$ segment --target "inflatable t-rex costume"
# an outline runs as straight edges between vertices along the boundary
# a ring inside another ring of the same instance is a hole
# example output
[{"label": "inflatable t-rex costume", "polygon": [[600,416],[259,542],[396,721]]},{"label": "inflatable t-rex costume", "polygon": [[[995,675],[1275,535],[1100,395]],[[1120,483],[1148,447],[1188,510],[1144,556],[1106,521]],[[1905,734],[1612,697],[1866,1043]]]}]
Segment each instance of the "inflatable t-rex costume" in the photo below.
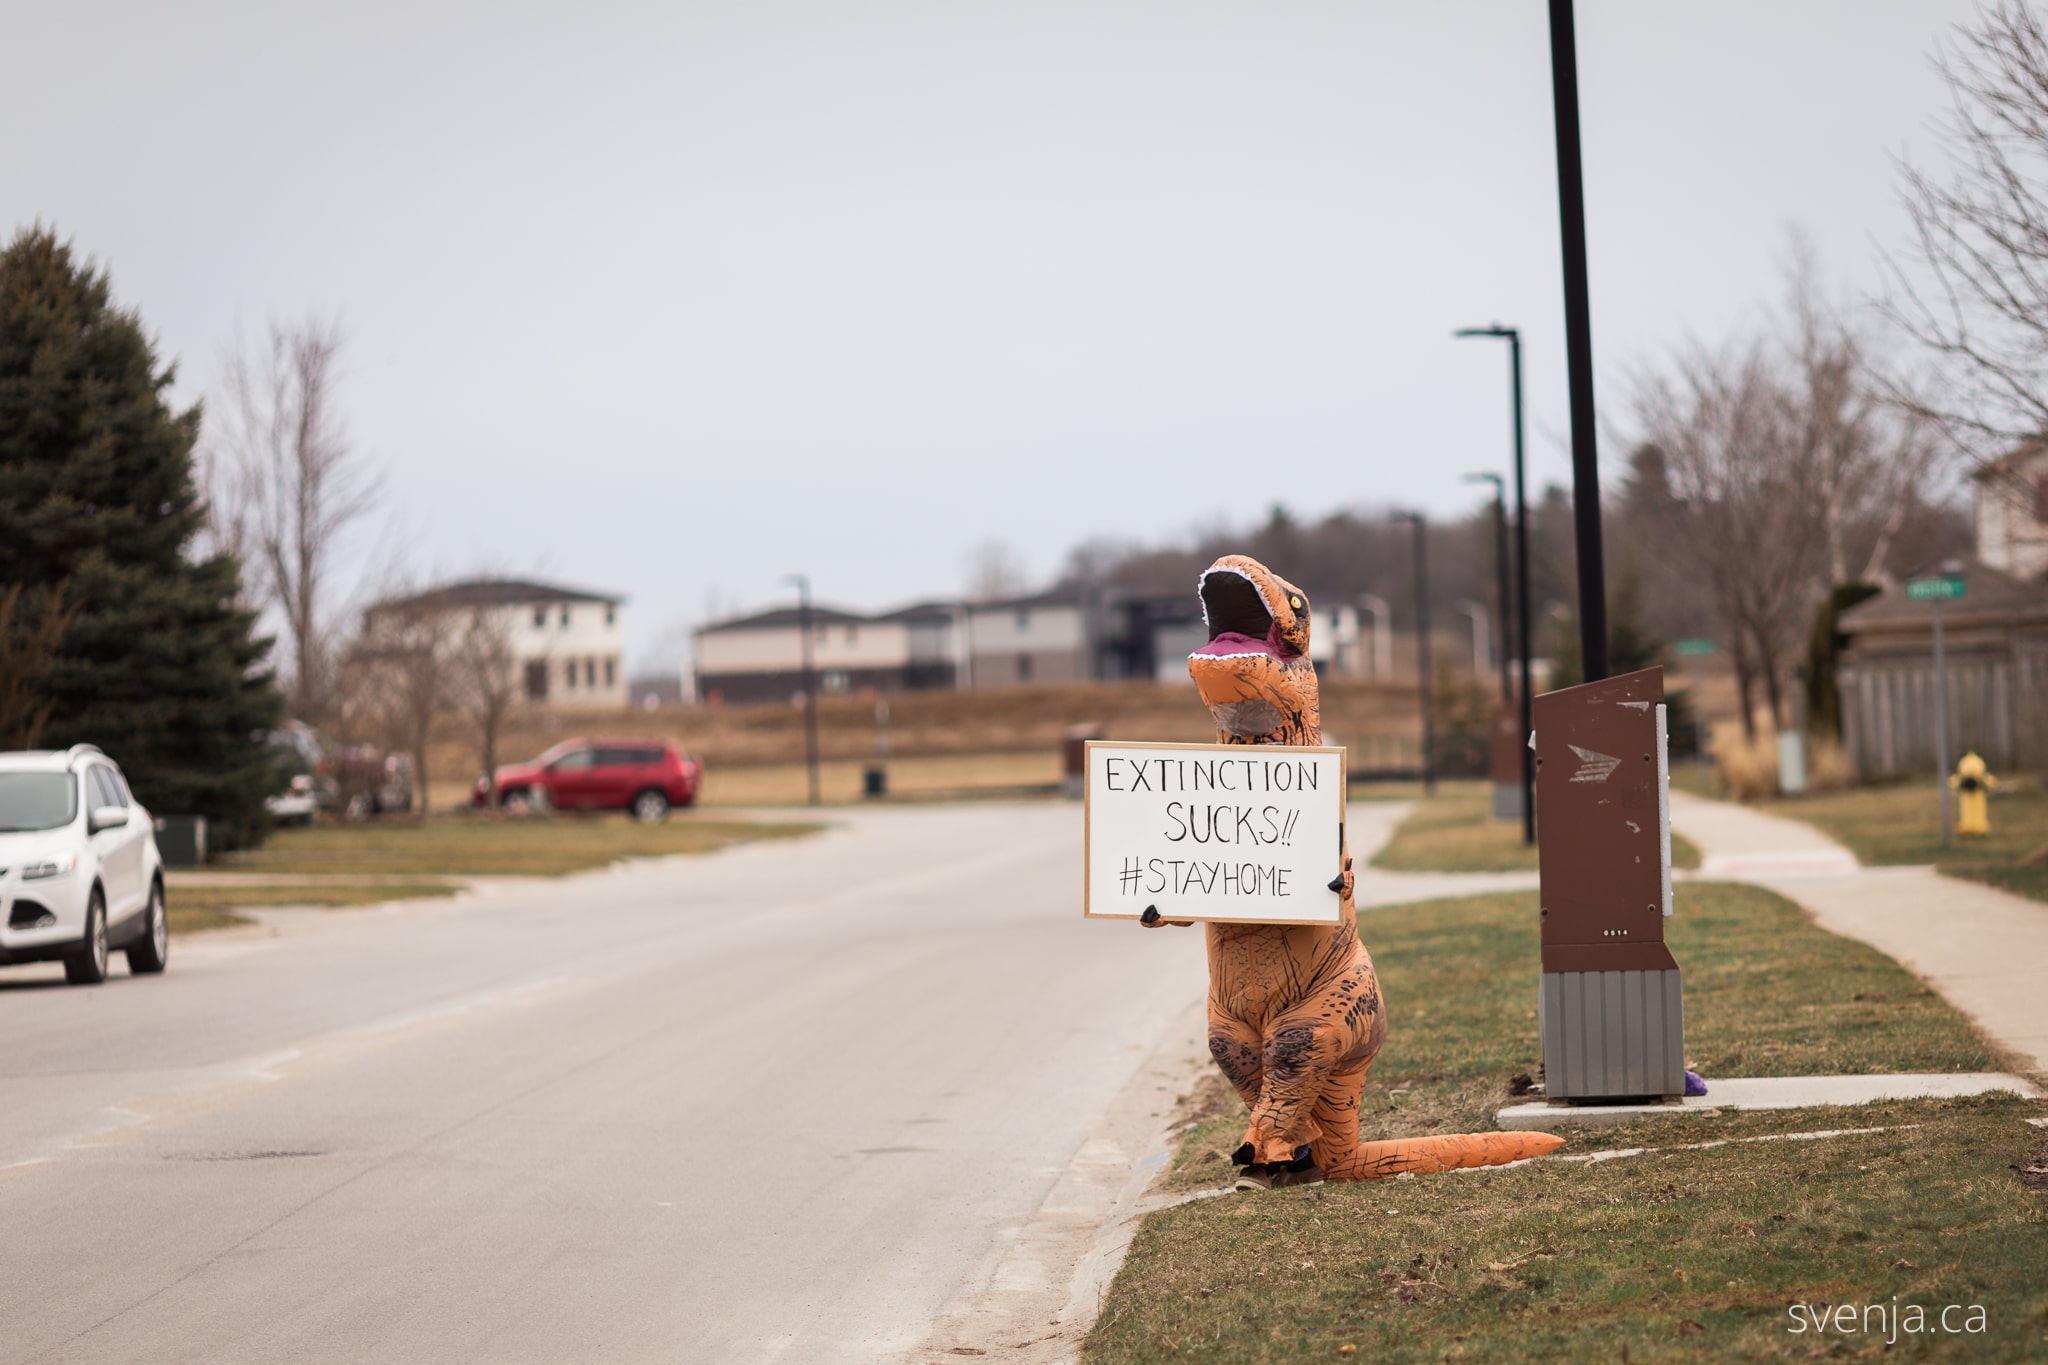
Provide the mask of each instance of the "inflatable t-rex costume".
[{"label": "inflatable t-rex costume", "polygon": [[[1268,1188],[1323,1180],[1352,1181],[1503,1163],[1556,1150],[1563,1139],[1540,1133],[1492,1133],[1361,1143],[1358,1108],[1368,1069],[1386,1037],[1385,1016],[1374,968],[1357,932],[1349,851],[1331,888],[1340,893],[1340,918],[1334,926],[1207,924],[1209,1051],[1250,1110],[1250,1123],[1234,1159],[1243,1169],[1238,1188]],[[1309,605],[1305,595],[1252,558],[1227,555],[1202,573],[1199,588],[1209,642],[1190,656],[1189,671],[1226,744],[1321,744],[1319,692],[1309,653]],[[1148,910],[1148,927],[1165,922]]]}]

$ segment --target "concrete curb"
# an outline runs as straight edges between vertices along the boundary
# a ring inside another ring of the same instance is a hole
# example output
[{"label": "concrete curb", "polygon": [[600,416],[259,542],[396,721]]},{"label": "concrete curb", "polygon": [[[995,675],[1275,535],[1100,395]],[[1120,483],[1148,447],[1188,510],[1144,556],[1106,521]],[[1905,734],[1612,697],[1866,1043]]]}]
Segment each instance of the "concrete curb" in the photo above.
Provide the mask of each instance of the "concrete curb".
[{"label": "concrete curb", "polygon": [[1506,1106],[1496,1113],[1497,1126],[1504,1130],[1557,1131],[1564,1128],[1612,1125],[1644,1117],[1712,1114],[1728,1110],[1776,1110],[1859,1105],[1885,1100],[1959,1098],[2007,1090],[2023,1099],[2041,1099],[2043,1091],[2026,1078],[2008,1073],[1903,1073],[1886,1075],[1735,1078],[1710,1081],[1709,1095],[1675,1102],[1601,1105],[1540,1101]]},{"label": "concrete curb", "polygon": [[1200,998],[1177,1018],[1160,1044],[1113,1101],[1036,1212],[1019,1227],[1009,1231],[933,1321],[925,1341],[901,1359],[921,1365],[973,1356],[1028,1365],[1067,1365],[1076,1360],[1139,1224],[1148,1212],[1216,1192],[1147,1197],[1146,1191],[1172,1154],[1177,1134],[1173,1111],[1210,1064],[1206,1043],[1206,1000]]}]

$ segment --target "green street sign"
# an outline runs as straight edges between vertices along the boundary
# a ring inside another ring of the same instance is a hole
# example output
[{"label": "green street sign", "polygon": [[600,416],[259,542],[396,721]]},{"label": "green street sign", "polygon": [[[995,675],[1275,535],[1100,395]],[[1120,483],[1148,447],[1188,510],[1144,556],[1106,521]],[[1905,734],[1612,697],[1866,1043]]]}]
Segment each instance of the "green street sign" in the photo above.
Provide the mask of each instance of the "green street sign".
[{"label": "green street sign", "polygon": [[1703,638],[1681,639],[1672,646],[1674,654],[1681,657],[1692,656],[1709,656],[1715,654],[1717,648],[1714,640]]},{"label": "green street sign", "polygon": [[1926,601],[1964,598],[1966,589],[1965,581],[1960,575],[1909,580],[1906,586],[1906,598],[1913,601]]}]

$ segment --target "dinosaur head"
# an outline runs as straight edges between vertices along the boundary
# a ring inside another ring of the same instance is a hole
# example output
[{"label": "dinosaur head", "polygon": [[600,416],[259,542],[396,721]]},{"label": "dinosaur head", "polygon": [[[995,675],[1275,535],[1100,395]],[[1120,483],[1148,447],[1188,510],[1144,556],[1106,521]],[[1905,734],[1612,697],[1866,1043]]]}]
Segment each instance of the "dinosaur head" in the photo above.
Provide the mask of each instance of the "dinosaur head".
[{"label": "dinosaur head", "polygon": [[1309,658],[1310,610],[1306,594],[1247,556],[1224,556],[1201,574],[1198,587],[1209,642],[1189,656],[1189,671],[1200,696],[1218,722],[1224,743],[1320,744],[1319,698],[1313,666]]}]

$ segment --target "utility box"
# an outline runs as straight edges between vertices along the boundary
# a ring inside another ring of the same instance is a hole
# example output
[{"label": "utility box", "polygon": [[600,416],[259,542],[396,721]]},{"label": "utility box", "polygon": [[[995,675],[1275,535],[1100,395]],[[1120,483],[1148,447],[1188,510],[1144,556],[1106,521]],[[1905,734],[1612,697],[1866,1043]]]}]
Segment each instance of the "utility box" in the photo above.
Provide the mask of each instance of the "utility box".
[{"label": "utility box", "polygon": [[200,815],[167,815],[154,818],[155,841],[163,864],[168,867],[191,868],[203,866],[206,860],[206,818]]},{"label": "utility box", "polygon": [[1540,874],[1542,968],[1539,1006],[1546,1093],[1551,1099],[1605,1101],[1680,1096],[1684,1093],[1683,1001],[1679,969],[1664,940],[1664,925],[1672,910],[1666,718],[1661,668],[1653,668],[1539,696],[1533,703]]}]

